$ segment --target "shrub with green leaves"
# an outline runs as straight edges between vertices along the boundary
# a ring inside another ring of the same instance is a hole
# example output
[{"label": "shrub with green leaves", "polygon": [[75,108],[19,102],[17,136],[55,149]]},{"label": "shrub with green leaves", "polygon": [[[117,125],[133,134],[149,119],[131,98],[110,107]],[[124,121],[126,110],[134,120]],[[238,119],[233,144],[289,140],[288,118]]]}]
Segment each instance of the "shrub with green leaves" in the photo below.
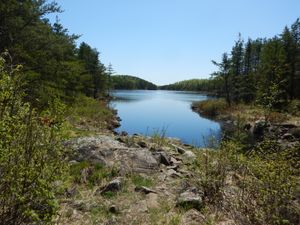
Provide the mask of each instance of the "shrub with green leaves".
[{"label": "shrub with green leaves", "polygon": [[26,224],[47,223],[51,221],[56,213],[58,206],[55,197],[55,191],[58,185],[56,181],[60,179],[64,169],[65,151],[61,144],[62,142],[60,133],[62,129],[62,113],[65,107],[57,101],[53,101],[50,108],[42,113],[38,113],[31,105],[23,100],[25,96],[23,88],[22,74],[20,74],[20,67],[13,68],[8,71],[5,70],[5,61],[0,57],[0,218],[1,224]]},{"label": "shrub with green leaves", "polygon": [[210,117],[214,117],[222,113],[228,106],[225,100],[226,99],[207,99],[209,100],[200,101],[199,103],[196,103],[192,106],[198,109],[203,115]]},{"label": "shrub with green leaves", "polygon": [[279,151],[279,147],[277,142],[269,140],[264,140],[261,144],[253,148],[251,152],[243,153],[243,146],[239,143],[232,141],[223,141],[218,150],[208,150],[198,155],[198,159],[194,164],[194,172],[200,174],[201,179],[198,181],[199,189],[203,190],[206,203],[227,211],[235,220],[239,224],[299,224],[299,207],[300,203],[297,197],[299,194],[299,146],[284,149]]}]

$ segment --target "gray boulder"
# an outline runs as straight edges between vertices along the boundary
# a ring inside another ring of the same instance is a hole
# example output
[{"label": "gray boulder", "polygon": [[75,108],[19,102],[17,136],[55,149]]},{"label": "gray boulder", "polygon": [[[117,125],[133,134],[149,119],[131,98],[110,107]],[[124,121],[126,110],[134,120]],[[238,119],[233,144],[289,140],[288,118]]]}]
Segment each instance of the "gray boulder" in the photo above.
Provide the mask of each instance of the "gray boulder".
[{"label": "gray boulder", "polygon": [[186,151],[185,152],[182,156],[183,160],[186,162],[193,162],[196,158],[196,156],[192,151],[188,150]]},{"label": "gray boulder", "polygon": [[112,192],[116,192],[120,191],[122,187],[122,183],[120,178],[117,178],[113,180],[99,190],[101,192],[99,193]]},{"label": "gray boulder", "polygon": [[201,209],[203,206],[203,194],[199,192],[198,192],[196,188],[194,188],[185,191],[178,196],[176,205],[179,206],[189,208]]}]

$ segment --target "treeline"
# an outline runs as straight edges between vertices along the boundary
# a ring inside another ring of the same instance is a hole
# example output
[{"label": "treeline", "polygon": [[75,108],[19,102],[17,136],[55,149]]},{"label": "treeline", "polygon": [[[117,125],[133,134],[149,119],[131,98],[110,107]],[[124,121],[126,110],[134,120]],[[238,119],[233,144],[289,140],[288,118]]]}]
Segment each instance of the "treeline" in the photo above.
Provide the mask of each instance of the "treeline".
[{"label": "treeline", "polygon": [[49,224],[56,223],[52,220],[58,215],[59,206],[57,196],[63,196],[64,192],[61,185],[64,180],[68,180],[68,168],[67,164],[69,152],[63,142],[68,136],[67,132],[72,126],[66,119],[74,109],[74,103],[81,99],[85,100],[80,112],[88,111],[86,102],[90,101],[96,106],[94,110],[97,118],[101,109],[100,102],[91,98],[98,98],[106,94],[109,87],[111,68],[107,68],[101,63],[98,51],[85,43],[81,43],[78,48],[75,42],[79,36],[70,34],[57,20],[53,25],[46,17],[48,14],[62,12],[57,3],[44,0],[0,0],[0,172],[0,224]]},{"label": "treeline", "polygon": [[157,88],[157,86],[156,85],[152,83],[137,77],[126,75],[114,75],[116,76],[111,76],[112,86],[115,89],[134,90],[136,89],[141,90],[156,90]]},{"label": "treeline", "polygon": [[232,48],[230,53],[223,53],[221,62],[211,61],[218,67],[218,71],[212,74],[211,82],[214,82],[214,91],[225,97],[228,104],[243,102],[247,103],[255,101],[267,107],[279,109],[283,108],[292,101],[300,98],[300,20],[298,19],[289,27],[285,27],[281,34],[269,39],[265,39],[259,38],[255,40],[249,39],[245,42],[240,35]]},{"label": "treeline", "polygon": [[160,86],[159,89],[164,90],[170,90],[189,91],[195,91],[210,92],[215,89],[215,83],[213,80],[205,79],[189,79],[191,80],[186,80],[177,82],[172,84]]},{"label": "treeline", "polygon": [[77,35],[69,34],[68,30],[61,25],[58,19],[52,25],[46,16],[51,13],[58,13],[62,11],[57,3],[44,0],[35,1],[31,0],[20,1],[16,0],[6,0],[1,2],[0,13],[0,52],[7,52],[5,59],[7,67],[12,67],[16,65],[22,65],[24,76],[23,78],[26,83],[26,92],[28,100],[36,105],[44,107],[51,98],[59,98],[66,102],[72,102],[77,95],[82,93],[84,95],[96,98],[104,94],[109,86],[109,70],[101,63],[98,51],[90,46],[86,43],[81,43],[78,49],[75,42],[80,37]]},{"label": "treeline", "polygon": [[195,79],[182,81],[172,84],[159,87],[161,89],[176,90],[202,91],[225,97],[228,104],[243,102],[246,103],[255,102],[274,109],[282,109],[288,104],[292,102],[297,102],[296,100],[300,98],[300,20],[298,19],[289,27],[285,27],[282,33],[269,39],[264,38],[259,38],[255,40],[249,39],[245,42],[240,35],[229,53],[223,53],[221,62],[212,61],[212,63],[218,67],[218,71],[214,72],[210,79]]}]

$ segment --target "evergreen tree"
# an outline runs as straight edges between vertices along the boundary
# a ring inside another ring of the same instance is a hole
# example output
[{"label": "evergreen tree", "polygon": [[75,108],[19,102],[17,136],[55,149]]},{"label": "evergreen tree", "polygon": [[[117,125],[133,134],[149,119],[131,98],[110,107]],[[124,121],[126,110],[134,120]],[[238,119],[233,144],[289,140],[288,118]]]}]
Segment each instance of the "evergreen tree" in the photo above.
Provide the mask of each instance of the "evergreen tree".
[{"label": "evergreen tree", "polygon": [[287,85],[286,73],[287,73],[286,59],[284,47],[281,41],[278,37],[274,37],[276,38],[271,39],[265,43],[262,49],[261,58],[261,62],[259,72],[260,73],[259,86],[258,94],[259,100],[262,104],[271,108],[280,108],[286,103],[287,99],[286,85]]},{"label": "evergreen tree", "polygon": [[232,75],[230,74],[231,62],[231,61],[228,56],[227,53],[223,53],[222,58],[222,62],[220,63],[218,63],[214,61],[212,61],[214,65],[218,66],[219,68],[219,72],[217,72],[213,75],[223,78],[222,79],[224,83],[223,87],[226,99],[226,102],[230,105],[231,105],[232,99]]},{"label": "evergreen tree", "polygon": [[243,50],[244,52],[243,45],[243,41],[240,34],[239,33],[239,37],[231,51],[231,64],[230,71],[232,78],[232,100],[235,102],[239,102],[241,99],[241,83],[242,77],[241,77],[243,70]]},{"label": "evergreen tree", "polygon": [[243,57],[243,67],[242,76],[240,82],[241,87],[240,88],[240,92],[241,100],[247,103],[251,102],[255,97],[255,93],[256,91],[253,76],[253,65],[254,67],[253,58],[253,48],[252,41],[250,38],[245,45],[245,49]]},{"label": "evergreen tree", "polygon": [[295,48],[293,52],[293,89],[292,98],[300,98],[300,22],[299,18],[292,24],[291,29],[291,34],[293,38]]},{"label": "evergreen tree", "polygon": [[85,92],[87,96],[91,96],[95,98],[99,97],[99,93],[104,92],[107,88],[108,90],[108,80],[105,66],[100,62],[99,57],[99,52],[95,49],[91,48],[88,44],[82,42],[79,48],[78,54],[78,58],[83,62],[84,62],[86,71],[85,78],[87,82],[84,88],[84,92]]}]

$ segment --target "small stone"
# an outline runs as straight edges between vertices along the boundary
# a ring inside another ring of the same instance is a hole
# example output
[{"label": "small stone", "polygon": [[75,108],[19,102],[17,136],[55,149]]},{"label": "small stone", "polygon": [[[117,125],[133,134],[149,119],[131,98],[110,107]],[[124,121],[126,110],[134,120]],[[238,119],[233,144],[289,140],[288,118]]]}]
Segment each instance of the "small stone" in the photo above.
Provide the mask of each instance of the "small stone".
[{"label": "small stone", "polygon": [[197,193],[196,189],[190,189],[180,194],[177,200],[177,206],[181,206],[191,208],[199,209],[203,207],[203,203],[202,196],[198,193]]},{"label": "small stone", "polygon": [[176,171],[177,171],[179,167],[176,163],[175,165],[169,166],[167,166],[168,171],[169,170],[172,169]]},{"label": "small stone", "polygon": [[160,162],[165,165],[167,166],[171,165],[171,161],[170,160],[171,158],[168,154],[164,152],[160,152]]},{"label": "small stone", "polygon": [[173,178],[182,177],[182,175],[178,173],[173,169],[169,169],[168,171],[167,169],[167,174],[168,176]]},{"label": "small stone", "polygon": [[146,194],[153,193],[157,193],[153,190],[152,190],[149,188],[142,186],[140,187],[135,187],[135,191],[138,192],[140,192]]},{"label": "small stone", "polygon": [[186,150],[183,148],[174,144],[171,145],[181,154],[184,154]]},{"label": "small stone", "polygon": [[177,159],[173,157],[172,156],[170,160],[173,165],[175,165],[182,164],[180,163],[182,162]]},{"label": "small stone", "polygon": [[74,201],[74,203],[72,205],[73,208],[80,211],[88,211],[88,207],[83,201],[77,200],[78,201]]},{"label": "small stone", "polygon": [[184,160],[188,162],[192,162],[196,159],[196,155],[191,151],[187,150],[189,151],[187,151],[182,155]]},{"label": "small stone", "polygon": [[122,184],[121,180],[118,178],[116,179],[115,179],[110,182],[105,186],[100,189],[100,190],[101,193],[110,192],[108,191],[113,192],[117,192],[121,190]]},{"label": "small stone", "polygon": [[294,136],[293,135],[289,133],[286,133],[282,135],[282,139],[285,140],[293,140],[294,138]]},{"label": "small stone", "polygon": [[70,163],[68,164],[73,165],[80,163],[79,162],[75,160],[72,160],[68,162]]},{"label": "small stone", "polygon": [[77,192],[77,187],[75,184],[74,186],[65,190],[65,195],[66,193],[67,198],[70,198],[75,196]]},{"label": "small stone", "polygon": [[104,158],[108,158],[113,156],[113,150],[111,149],[102,149],[100,152],[100,153]]},{"label": "small stone", "polygon": [[140,147],[145,148],[147,147],[147,143],[143,141],[140,141],[137,143]]}]

